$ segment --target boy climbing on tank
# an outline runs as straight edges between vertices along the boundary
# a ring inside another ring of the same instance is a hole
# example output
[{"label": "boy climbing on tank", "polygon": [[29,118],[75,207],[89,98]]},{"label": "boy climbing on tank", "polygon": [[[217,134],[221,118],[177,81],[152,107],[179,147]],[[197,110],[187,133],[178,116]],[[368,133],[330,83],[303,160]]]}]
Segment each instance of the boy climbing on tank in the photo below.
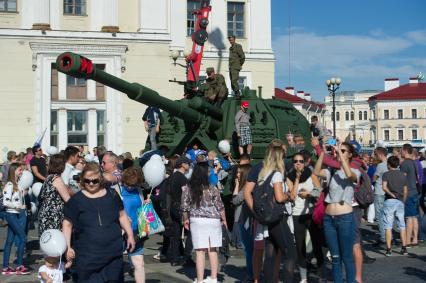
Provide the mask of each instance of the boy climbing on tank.
[{"label": "boy climbing on tank", "polygon": [[246,145],[247,152],[250,156],[252,149],[252,139],[250,125],[250,116],[247,112],[249,105],[248,101],[242,101],[241,104],[240,109],[237,113],[235,117],[235,129],[237,134],[239,146],[239,152],[241,156],[244,152],[244,148]]}]

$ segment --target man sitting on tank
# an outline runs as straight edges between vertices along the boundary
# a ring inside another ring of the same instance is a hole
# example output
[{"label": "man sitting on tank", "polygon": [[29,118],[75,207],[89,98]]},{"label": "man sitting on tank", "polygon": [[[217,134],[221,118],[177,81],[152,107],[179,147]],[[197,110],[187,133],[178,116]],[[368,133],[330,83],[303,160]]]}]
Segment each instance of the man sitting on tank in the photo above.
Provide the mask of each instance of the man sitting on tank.
[{"label": "man sitting on tank", "polygon": [[213,67],[207,67],[206,71],[208,78],[206,79],[204,95],[205,99],[210,103],[219,106],[222,104],[223,100],[227,97],[228,93],[228,89],[226,85],[224,76],[220,74],[216,73]]}]

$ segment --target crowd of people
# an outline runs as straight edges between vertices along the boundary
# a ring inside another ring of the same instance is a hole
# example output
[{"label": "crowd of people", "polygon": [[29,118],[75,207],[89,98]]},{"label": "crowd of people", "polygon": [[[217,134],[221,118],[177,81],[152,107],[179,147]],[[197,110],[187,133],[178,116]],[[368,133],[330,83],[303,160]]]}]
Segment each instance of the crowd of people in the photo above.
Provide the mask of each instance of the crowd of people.
[{"label": "crowd of people", "polygon": [[[283,277],[285,282],[308,282],[308,275],[314,273],[325,283],[330,276],[336,282],[362,282],[362,264],[375,261],[364,254],[360,223],[367,220],[366,211],[374,212],[378,225],[377,242],[372,245],[390,257],[395,250],[391,245],[401,245],[399,252],[404,256],[410,248],[415,252],[415,247],[426,238],[419,226],[419,218],[425,211],[426,179],[424,175],[426,159],[408,144],[392,152],[378,146],[370,156],[359,153],[352,143],[344,142],[331,146],[319,136],[313,135],[311,142],[313,151],[305,150],[305,142],[274,139],[269,145],[261,162],[252,164],[246,143],[240,143],[240,154],[238,163],[230,154],[204,150],[198,143],[192,143],[182,155],[165,156],[161,149],[147,152],[135,160],[129,152],[119,156],[102,146],[95,148],[89,156],[82,147],[70,146],[56,154],[46,156],[38,144],[22,155],[10,150],[1,170],[2,186],[1,218],[7,229],[3,258],[2,275],[23,275],[31,273],[25,262],[27,236],[35,221],[40,236],[48,229],[62,230],[68,247],[62,257],[45,256],[44,263],[37,272],[41,282],[63,282],[68,276],[75,282],[124,282],[124,253],[128,256],[132,274],[138,283],[145,282],[144,243],[147,238],[138,233],[138,208],[151,201],[165,227],[162,245],[153,259],[175,265],[187,265],[195,267],[196,275],[194,282],[218,282],[218,274],[229,256],[229,245],[245,252],[245,282],[278,282]],[[153,154],[159,154],[166,165],[165,179],[158,187],[152,188],[145,182],[141,168]],[[19,186],[24,170],[32,171],[34,183],[43,183],[37,197]],[[361,194],[367,183],[373,198],[366,206]],[[16,261],[11,264],[11,251],[13,244],[17,248]],[[210,274],[205,278],[206,252],[209,258]],[[393,239],[394,231],[399,231],[400,240]],[[326,262],[331,262],[331,275],[326,267]],[[32,202],[36,205],[37,212],[33,216]],[[246,105],[241,105],[242,116]]]}]

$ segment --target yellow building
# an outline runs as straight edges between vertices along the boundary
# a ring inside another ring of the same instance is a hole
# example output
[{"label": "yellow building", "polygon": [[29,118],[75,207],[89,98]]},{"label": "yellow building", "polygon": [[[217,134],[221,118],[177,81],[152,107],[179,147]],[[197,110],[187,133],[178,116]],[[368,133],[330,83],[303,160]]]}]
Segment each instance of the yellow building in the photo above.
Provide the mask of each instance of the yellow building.
[{"label": "yellow building", "polygon": [[[128,81],[141,83],[172,99],[182,98],[183,92],[182,86],[167,81],[171,79],[185,80],[185,70],[174,64],[170,57],[171,51],[177,50],[182,54],[193,46],[190,36],[194,28],[195,17],[191,12],[197,8],[199,1],[145,0],[62,0],[6,0],[0,2],[0,60],[2,64],[0,79],[0,96],[2,100],[0,107],[0,145],[4,152],[10,149],[21,151],[34,143],[36,137],[46,129],[46,134],[41,145],[45,148],[52,145],[62,149],[69,144],[83,144],[90,149],[103,143],[108,149],[118,153],[125,151],[136,153],[145,145],[146,135],[141,118],[146,106],[136,103],[117,91],[92,82],[68,77],[52,68],[56,58],[61,52],[70,51],[82,54],[109,73]],[[235,34],[246,54],[246,62],[240,75],[240,83],[255,89],[262,85],[265,98],[274,94],[274,56],[271,46],[271,0],[236,0],[232,1],[213,1],[209,27],[209,42],[205,45],[201,76],[207,67],[212,66],[228,79],[228,34]],[[177,63],[184,63],[183,59],[179,58]]]},{"label": "yellow building", "polygon": [[399,146],[406,142],[417,143],[426,142],[426,83],[419,82],[417,78],[410,78],[409,83],[399,86],[399,79],[386,79],[385,84],[385,91],[369,98],[369,106],[372,114],[371,119],[371,130],[375,139],[385,146]]}]

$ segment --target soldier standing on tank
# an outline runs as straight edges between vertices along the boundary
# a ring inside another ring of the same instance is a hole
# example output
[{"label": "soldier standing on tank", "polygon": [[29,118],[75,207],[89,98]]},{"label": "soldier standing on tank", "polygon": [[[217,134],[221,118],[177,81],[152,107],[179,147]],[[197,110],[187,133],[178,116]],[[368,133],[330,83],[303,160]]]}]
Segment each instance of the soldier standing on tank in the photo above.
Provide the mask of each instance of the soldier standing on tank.
[{"label": "soldier standing on tank", "polygon": [[231,83],[232,89],[234,93],[237,98],[241,96],[238,83],[239,76],[239,72],[240,72],[245,61],[245,55],[244,53],[241,45],[235,42],[235,37],[236,36],[232,35],[228,37],[228,39],[231,45],[229,49],[229,72]]},{"label": "soldier standing on tank", "polygon": [[239,147],[239,152],[241,156],[244,152],[244,147],[247,146],[247,154],[251,155],[252,147],[252,139],[250,125],[250,116],[247,112],[249,105],[248,101],[242,101],[240,109],[237,113],[235,117],[235,127],[238,139]]},{"label": "soldier standing on tank", "polygon": [[216,73],[213,67],[207,67],[206,72],[208,77],[205,84],[206,88],[204,95],[208,102],[219,106],[222,102],[226,98],[228,94],[228,90],[226,85],[224,76],[220,74]]}]

